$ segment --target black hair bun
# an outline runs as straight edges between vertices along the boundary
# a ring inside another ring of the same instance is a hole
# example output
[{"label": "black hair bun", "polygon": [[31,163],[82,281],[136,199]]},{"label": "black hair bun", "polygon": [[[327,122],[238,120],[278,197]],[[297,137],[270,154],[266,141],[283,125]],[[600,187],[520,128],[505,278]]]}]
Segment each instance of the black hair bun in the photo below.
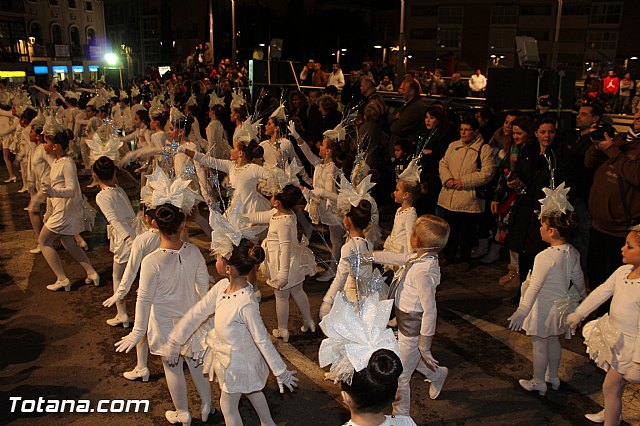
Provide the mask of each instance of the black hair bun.
[{"label": "black hair bun", "polygon": [[371,213],[372,209],[372,205],[369,200],[364,199],[359,202],[358,208],[363,210],[363,212],[366,212]]},{"label": "black hair bun", "polygon": [[367,370],[372,381],[381,384],[387,385],[397,382],[398,379],[403,370],[401,362],[398,356],[393,352],[387,349],[379,349],[373,353],[368,363]]},{"label": "black hair bun", "polygon": [[265,259],[265,253],[264,249],[260,246],[259,245],[255,245],[249,249],[248,253],[248,257],[249,261],[256,265],[262,263]]}]

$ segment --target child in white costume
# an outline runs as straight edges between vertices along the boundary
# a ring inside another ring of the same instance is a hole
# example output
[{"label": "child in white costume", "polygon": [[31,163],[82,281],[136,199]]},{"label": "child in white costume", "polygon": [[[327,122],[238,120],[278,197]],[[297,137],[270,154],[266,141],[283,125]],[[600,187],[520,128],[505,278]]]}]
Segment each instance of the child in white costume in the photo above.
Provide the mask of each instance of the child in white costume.
[{"label": "child in white costume", "polygon": [[372,252],[373,244],[364,237],[364,230],[369,226],[371,218],[371,204],[366,200],[360,200],[355,207],[353,205],[343,219],[343,224],[349,233],[350,239],[342,246],[340,258],[337,269],[336,275],[330,287],[323,298],[323,302],[321,306],[319,315],[321,319],[330,311],[338,292],[343,291],[348,301],[352,302],[356,302],[362,298],[358,293],[358,279],[368,283],[373,275],[373,267],[369,264],[363,264],[356,272],[352,269],[348,259],[353,255]]},{"label": "child in white costume", "polygon": [[238,409],[238,404],[242,395],[246,395],[256,411],[262,425],[275,426],[262,390],[265,386],[270,368],[276,377],[281,393],[286,385],[291,391],[297,386],[295,372],[288,370],[269,338],[260,315],[259,306],[246,275],[258,264],[264,260],[264,252],[260,246],[254,246],[247,238],[242,238],[236,246],[228,245],[233,248],[228,260],[220,253],[216,265],[218,272],[229,277],[221,280],[208,292],[204,298],[184,315],[171,332],[165,352],[168,359],[174,358],[180,347],[209,316],[214,315],[214,327],[207,336],[206,343],[211,350],[204,362],[204,369],[211,381],[216,377],[220,385],[221,393],[220,406],[227,426],[243,425]]},{"label": "child in white costume", "polygon": [[[96,203],[107,220],[107,234],[110,244],[110,250],[113,254],[113,268],[112,275],[114,292],[116,292],[119,286],[130,256],[132,242],[136,236],[135,229],[135,215],[129,199],[124,190],[117,185],[115,162],[110,158],[104,156],[97,159],[93,165],[93,173],[100,186],[100,191],[96,196]],[[116,316],[106,321],[111,327],[121,324],[127,329],[129,325],[129,319],[126,309],[126,301],[119,300],[115,303],[117,311]]]},{"label": "child in white costume", "polygon": [[[167,341],[175,322],[180,318],[207,293],[209,278],[205,260],[197,246],[181,241],[180,236],[185,226],[185,215],[176,207],[170,204],[165,204],[157,208],[155,219],[161,234],[161,246],[142,260],[134,326],[133,331],[115,344],[117,352],[128,352],[136,346],[146,333],[151,354],[161,355],[160,349]],[[183,354],[171,364],[164,359],[162,360],[168,387],[176,410],[166,411],[165,416],[170,423],[190,424],[191,418],[188,405],[186,384],[183,369],[183,361],[186,361],[201,400],[202,417],[204,422],[211,411],[211,389],[201,369],[197,369],[195,358],[203,353],[205,349],[199,339],[194,337],[187,343],[178,348],[178,355]]]},{"label": "child in white costume", "polygon": [[328,226],[331,246],[331,259],[326,270],[317,280],[321,282],[331,281],[335,276],[343,239],[344,231],[341,225],[342,221],[338,213],[337,204],[338,190],[336,182],[341,172],[335,162],[340,154],[339,143],[339,138],[342,134],[333,137],[324,136],[318,157],[312,152],[309,146],[296,131],[294,123],[290,121],[289,126],[290,135],[295,139],[306,158],[314,167],[312,189],[304,189],[303,193],[308,202],[305,209],[309,214],[311,221],[315,224],[321,223]]},{"label": "child in white costume", "polygon": [[51,163],[50,178],[50,186],[45,185],[43,190],[49,198],[49,206],[44,225],[39,236],[38,243],[43,255],[58,279],[55,283],[47,286],[48,290],[54,291],[64,289],[70,291],[70,281],[66,276],[59,256],[53,246],[54,241],[60,237],[63,245],[88,274],[85,283],[92,283],[97,286],[100,279],[98,274],[92,266],[87,256],[76,242],[73,236],[87,229],[81,193],[75,164],[72,159],[66,156],[69,143],[69,137],[53,117],[49,117],[49,121],[43,129],[45,136],[45,151],[56,159]]},{"label": "child in white costume", "polygon": [[267,257],[261,266],[261,270],[269,285],[274,288],[278,328],[272,331],[274,336],[288,342],[289,336],[289,296],[293,298],[303,317],[303,325],[300,329],[304,332],[309,331],[315,332],[315,323],[311,315],[309,300],[303,286],[305,276],[315,274],[315,261],[314,256],[310,249],[298,242],[296,217],[291,209],[303,195],[300,189],[292,184],[286,186],[271,197],[271,203],[274,208],[270,211],[248,214],[248,221],[255,223],[269,223],[267,236],[262,245]]},{"label": "child in white costume", "polygon": [[441,279],[437,253],[445,247],[449,234],[449,225],[443,219],[430,215],[425,215],[418,218],[411,234],[411,245],[415,253],[404,254],[385,252],[374,252],[372,258],[377,263],[402,266],[396,273],[388,293],[395,301],[400,357],[403,367],[403,371],[398,380],[398,391],[393,407],[393,414],[410,415],[410,382],[412,374],[416,369],[431,382],[429,393],[430,399],[437,399],[448,374],[448,368],[439,365],[431,353],[431,346],[436,327],[437,311],[435,293]]},{"label": "child in white costume", "polygon": [[394,202],[400,205],[395,214],[392,230],[384,244],[384,251],[399,253],[409,253],[413,250],[410,243],[410,239],[417,216],[413,203],[420,193],[420,171],[413,161],[410,164],[400,176],[396,184],[396,187],[392,195]]},{"label": "child in white costume", "polygon": [[[40,233],[43,225],[42,215],[44,212],[41,206],[46,205],[47,198],[43,190],[45,184],[49,182],[50,176],[50,163],[54,160],[46,153],[44,141],[41,135],[44,124],[44,117],[40,115],[31,122],[30,137],[31,142],[36,144],[30,159],[31,178],[29,184],[30,201],[27,209],[31,223],[37,237]],[[41,252],[40,248],[37,246],[29,252],[36,255]]]},{"label": "child in white costume", "polygon": [[587,352],[597,365],[607,372],[603,384],[604,409],[598,413],[585,415],[589,420],[609,426],[619,424],[621,419],[623,390],[627,383],[640,383],[640,341],[639,337],[640,317],[640,247],[640,227],[636,226],[627,236],[625,244],[622,248],[622,260],[624,265],[618,268],[605,282],[592,291],[589,295],[567,319],[567,324],[573,331],[580,322],[611,297],[610,313],[588,323],[582,328]]},{"label": "child in white costume", "polygon": [[[567,312],[558,309],[558,302],[563,299],[568,300],[570,283],[573,283],[577,292],[575,299],[586,296],[583,273],[581,269],[579,252],[571,245],[567,243],[567,238],[575,224],[572,216],[562,212],[557,206],[552,206],[543,200],[543,205],[540,215],[540,232],[542,240],[552,245],[536,256],[529,280],[529,286],[523,292],[519,307],[511,317],[509,327],[515,331],[525,330],[527,335],[531,336],[533,348],[533,378],[529,380],[521,379],[518,383],[528,391],[536,390],[543,396],[547,389],[547,382],[551,384],[553,390],[557,390],[560,384],[558,373],[562,349],[558,337],[566,332],[564,317]],[[565,184],[561,184],[555,191],[562,191]],[[564,197],[563,201],[569,209],[573,210]]]}]

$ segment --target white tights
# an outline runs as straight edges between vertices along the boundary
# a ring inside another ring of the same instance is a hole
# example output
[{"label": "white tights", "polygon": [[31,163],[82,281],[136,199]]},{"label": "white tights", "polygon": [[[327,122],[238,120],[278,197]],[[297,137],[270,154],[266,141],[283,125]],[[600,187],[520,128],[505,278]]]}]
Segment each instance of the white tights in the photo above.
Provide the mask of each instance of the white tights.
[{"label": "white tights", "polygon": [[[119,263],[114,260],[113,265],[113,269],[112,276],[114,295],[118,290],[119,286],[127,265],[127,263]],[[116,301],[117,317],[122,318],[127,315],[126,306],[126,300],[119,300],[121,301]]]},{"label": "white tights", "polygon": [[38,242],[44,257],[58,280],[63,280],[67,278],[64,271],[61,260],[53,245],[54,241],[59,237],[63,246],[82,267],[88,275],[92,275],[96,273],[85,252],[77,244],[73,236],[69,235],[60,235],[55,233],[45,226],[43,226],[39,236]]},{"label": "white tights", "polygon": [[604,426],[611,426],[618,425],[622,410],[622,397],[624,388],[626,384],[622,375],[610,367],[603,383],[603,390],[605,413]]},{"label": "white tights", "polygon": [[519,253],[512,250],[509,251],[510,260],[509,264],[516,267],[516,269],[518,268],[519,264]]},{"label": "white tights", "polygon": [[[183,367],[184,358],[181,356],[176,366],[171,367],[163,358],[162,362],[169,391],[175,408],[178,413],[189,413],[187,394],[187,387]],[[201,400],[201,404],[205,404],[211,402],[211,388],[208,379],[204,376],[202,367],[196,369],[195,362],[191,359],[186,359],[187,364],[193,381],[195,385]]]},{"label": "white tights", "polygon": [[545,383],[545,374],[548,373],[549,378],[552,379],[558,378],[558,372],[561,356],[561,345],[559,342],[558,336],[552,336],[545,338],[535,336],[531,336],[533,347],[533,376],[535,381],[539,383]]},{"label": "white tights", "polygon": [[[227,393],[221,390],[220,405],[226,426],[242,426],[243,424],[238,408],[239,402],[243,394],[239,393]],[[262,391],[258,391],[249,394],[245,394],[256,411],[260,419],[261,426],[275,426],[275,423],[272,418],[269,409],[266,399]]]},{"label": "white tights", "polygon": [[333,225],[329,227],[329,231],[330,237],[332,261],[335,267],[340,259],[341,251],[344,232],[343,228],[339,225]]},{"label": "white tights", "polygon": [[136,354],[137,360],[136,369],[141,370],[147,368],[148,355],[149,349],[148,341],[146,332],[144,336],[136,346]]},{"label": "white tights", "polygon": [[274,290],[276,302],[277,323],[279,329],[288,330],[289,314],[289,297],[291,296],[294,300],[303,317],[304,325],[307,326],[314,323],[311,314],[309,300],[302,283],[288,289],[282,290]]}]

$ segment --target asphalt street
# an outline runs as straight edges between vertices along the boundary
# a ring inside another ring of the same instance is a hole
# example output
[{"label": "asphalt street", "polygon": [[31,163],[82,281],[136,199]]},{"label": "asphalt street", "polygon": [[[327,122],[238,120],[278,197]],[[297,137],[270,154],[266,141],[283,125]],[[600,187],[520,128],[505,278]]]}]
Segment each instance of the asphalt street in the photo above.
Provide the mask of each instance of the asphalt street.
[{"label": "asphalt street", "polygon": [[[121,374],[135,365],[135,354],[117,354],[113,345],[129,330],[106,325],[105,320],[113,316],[115,309],[103,308],[101,302],[111,295],[111,259],[106,238],[104,217],[99,213],[94,231],[85,237],[90,245],[89,257],[101,276],[102,285],[98,288],[84,284],[84,273],[64,250],[60,251],[65,268],[73,284],[70,292],[49,292],[44,287],[56,280],[42,256],[28,253],[37,243],[25,210],[29,196],[17,193],[20,184],[0,185],[0,424],[31,425],[75,424],[80,425],[124,424],[165,425],[164,411],[173,408],[159,359],[149,356],[150,382],[128,381]],[[601,383],[605,375],[586,356],[580,335],[563,342],[563,355],[560,376],[562,383],[558,391],[549,390],[544,397],[524,391],[518,384],[519,378],[529,378],[532,373],[530,340],[524,334],[508,331],[506,318],[516,309],[511,300],[515,293],[506,292],[497,285],[498,278],[506,272],[505,261],[490,265],[477,265],[469,272],[457,272],[454,267],[445,268],[437,296],[439,317],[433,349],[434,356],[451,371],[438,400],[428,399],[428,384],[415,372],[412,382],[412,418],[421,425],[589,425],[583,414],[602,409]],[[292,334],[289,344],[276,340],[276,346],[289,366],[299,372],[300,384],[295,393],[279,395],[274,377],[269,378],[265,391],[273,417],[279,425],[339,425],[349,419],[348,411],[341,405],[339,387],[324,379],[324,372],[317,365],[317,351],[323,337],[321,331],[304,334],[299,331],[303,320],[292,303],[290,326]],[[87,413],[64,413],[38,412],[38,398],[46,400],[88,400],[90,407]],[[149,400],[147,413],[102,413],[95,409],[100,400],[137,400]],[[624,396],[623,424],[640,424],[639,386],[628,386]],[[267,330],[275,328],[275,299],[267,286],[263,284],[261,310]],[[318,312],[327,284],[308,279],[305,285],[314,314]],[[187,379],[193,424],[200,424],[198,396],[191,381]],[[189,223],[191,239],[208,256],[208,243],[195,224]],[[240,408],[245,425],[258,424],[258,419],[248,401],[243,399]],[[310,245],[318,257],[327,258],[328,252],[321,239],[315,236]],[[134,314],[135,296],[133,290],[127,298],[129,315]],[[208,424],[224,424],[219,413],[210,417]],[[214,404],[218,407],[219,387],[212,382]],[[381,218],[393,218],[393,207],[381,211]],[[19,412],[19,407],[33,408],[27,400],[36,401],[34,412]],[[133,199],[136,187],[126,186],[127,191]],[[96,191],[86,192],[93,205]],[[209,272],[216,277],[214,264],[209,262]]]}]

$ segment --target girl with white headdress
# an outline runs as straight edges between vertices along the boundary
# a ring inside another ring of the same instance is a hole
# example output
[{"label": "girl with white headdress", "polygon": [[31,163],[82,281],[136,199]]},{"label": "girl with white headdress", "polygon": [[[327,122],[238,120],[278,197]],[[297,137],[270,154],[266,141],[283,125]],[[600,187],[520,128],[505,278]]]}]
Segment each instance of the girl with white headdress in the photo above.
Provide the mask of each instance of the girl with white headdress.
[{"label": "girl with white headdress", "polygon": [[[76,128],[84,127],[80,136],[80,149],[84,167],[83,174],[86,175],[91,175],[91,151],[86,140],[92,138],[95,133],[102,124],[102,121],[98,114],[98,108],[102,106],[98,100],[91,104],[87,104],[85,108],[85,115],[83,119],[80,115],[76,115]],[[98,106],[95,105],[97,101]]]},{"label": "girl with white headdress", "polygon": [[17,193],[28,192],[31,178],[30,173],[30,159],[32,151],[35,149],[36,145],[32,142],[30,137],[31,125],[32,120],[37,116],[37,110],[23,105],[15,105],[16,111],[19,118],[19,125],[14,135],[15,140],[14,145],[17,154],[16,157],[19,162],[23,184],[22,188]]},{"label": "girl with white headdress", "polygon": [[198,327],[213,315],[214,326],[208,334],[205,341],[210,350],[204,361],[204,372],[209,375],[210,380],[217,379],[221,388],[220,404],[226,426],[238,426],[243,424],[238,408],[239,401],[243,395],[247,397],[259,416],[261,425],[275,426],[263,391],[270,371],[275,375],[281,394],[286,386],[291,392],[297,385],[296,371],[290,371],[270,341],[259,311],[259,305],[247,276],[266,257],[263,249],[243,237],[243,229],[233,226],[218,213],[215,217],[214,232],[212,236],[212,251],[217,258],[216,269],[224,277],[206,295],[181,318],[169,335],[166,346],[162,348],[163,362],[175,363],[181,348]]},{"label": "girl with white headdress", "polygon": [[562,350],[559,340],[560,334],[570,338],[566,324],[566,315],[575,309],[579,301],[586,296],[583,272],[580,265],[580,253],[567,241],[577,224],[572,212],[573,208],[567,199],[568,188],[562,183],[556,188],[543,188],[546,195],[541,201],[540,218],[540,237],[551,246],[536,255],[533,266],[526,281],[522,285],[522,294],[518,308],[509,318],[509,328],[515,332],[524,329],[531,338],[533,349],[533,379],[519,379],[519,385],[528,391],[536,391],[541,395],[545,395],[548,382],[554,391],[561,385],[558,373]]},{"label": "girl with white headdress", "polygon": [[287,343],[289,339],[289,297],[293,298],[301,313],[303,318],[302,332],[315,332],[315,323],[311,315],[308,297],[304,290],[303,285],[306,276],[315,274],[316,263],[313,254],[306,245],[299,243],[297,232],[297,223],[293,208],[302,197],[302,192],[299,187],[299,180],[297,175],[303,167],[294,160],[291,164],[287,164],[283,170],[278,168],[273,169],[269,187],[272,193],[271,204],[273,208],[269,211],[251,213],[247,214],[248,221],[254,223],[269,223],[267,235],[262,244],[266,257],[261,269],[268,285],[273,287],[276,300],[276,308],[278,328],[273,330],[272,334],[277,338],[281,338]]},{"label": "girl with white headdress", "polygon": [[3,156],[8,173],[8,178],[3,183],[17,182],[17,178],[14,171],[11,159],[11,150],[13,147],[13,136],[17,128],[19,127],[18,120],[11,112],[11,108],[9,94],[5,91],[0,92],[0,108],[4,113],[0,115],[0,140],[2,144]]},{"label": "girl with white headdress", "polygon": [[46,143],[44,150],[56,159],[51,163],[50,179],[49,183],[44,185],[43,190],[49,198],[50,207],[45,218],[45,223],[40,233],[38,242],[43,255],[57,278],[55,283],[47,286],[47,290],[56,291],[62,289],[69,292],[71,284],[65,273],[59,256],[53,246],[54,241],[60,238],[63,245],[76,261],[80,263],[87,275],[85,283],[99,285],[100,277],[91,264],[86,254],[77,244],[73,236],[87,229],[85,214],[76,168],[74,161],[66,155],[70,138],[66,130],[50,116],[43,130]]},{"label": "girl with white headdress", "polygon": [[[36,146],[30,157],[30,178],[29,185],[30,201],[27,209],[31,223],[37,238],[41,232],[43,224],[42,215],[44,213],[43,206],[46,205],[47,198],[43,190],[43,186],[45,182],[49,182],[50,166],[52,159],[45,151],[44,142],[42,135],[45,119],[43,115],[40,113],[32,120],[29,133],[30,143]],[[40,247],[37,246],[29,251],[32,255],[41,253]]]},{"label": "girl with white headdress", "polygon": [[317,280],[321,282],[331,281],[335,276],[343,239],[344,231],[341,225],[342,221],[338,213],[337,204],[338,194],[336,181],[341,172],[335,161],[341,156],[340,142],[345,136],[344,128],[339,124],[333,132],[325,133],[319,153],[320,157],[313,154],[309,146],[300,136],[295,129],[295,125],[292,120],[289,124],[290,134],[297,142],[308,161],[314,166],[313,183],[313,190],[305,189],[303,192],[308,202],[305,209],[309,214],[311,221],[315,224],[321,223],[329,227],[331,250],[331,259],[326,270]]},{"label": "girl with white headdress", "polygon": [[210,121],[206,129],[207,145],[207,154],[220,159],[229,159],[230,148],[226,132],[220,121],[221,116],[224,111],[224,100],[220,98],[214,93],[210,94],[209,110],[209,114]]}]

